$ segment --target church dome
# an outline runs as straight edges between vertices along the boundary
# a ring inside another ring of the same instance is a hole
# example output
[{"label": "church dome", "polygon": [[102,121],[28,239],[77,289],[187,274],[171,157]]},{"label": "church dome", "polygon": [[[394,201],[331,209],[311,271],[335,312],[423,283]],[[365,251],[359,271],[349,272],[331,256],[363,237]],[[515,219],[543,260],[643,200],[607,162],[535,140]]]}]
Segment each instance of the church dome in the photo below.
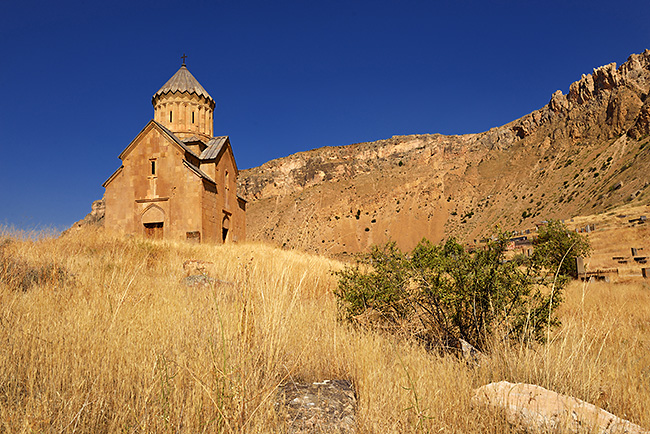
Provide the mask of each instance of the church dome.
[{"label": "church dome", "polygon": [[154,120],[160,123],[182,139],[198,136],[209,141],[213,134],[213,115],[216,104],[214,100],[189,71],[184,62],[180,68],[152,97],[152,103],[154,107]]},{"label": "church dome", "polygon": [[188,70],[184,63],[179,70],[154,94],[152,100],[154,100],[158,97],[165,94],[178,92],[182,93],[195,94],[203,97],[209,100],[214,101],[212,97],[208,93]]}]

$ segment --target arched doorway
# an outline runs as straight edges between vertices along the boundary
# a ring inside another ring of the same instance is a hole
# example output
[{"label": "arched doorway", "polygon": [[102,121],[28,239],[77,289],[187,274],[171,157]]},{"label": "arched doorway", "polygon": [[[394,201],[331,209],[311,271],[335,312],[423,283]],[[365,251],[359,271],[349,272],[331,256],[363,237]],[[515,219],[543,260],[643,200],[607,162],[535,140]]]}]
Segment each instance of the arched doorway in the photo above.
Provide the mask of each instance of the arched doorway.
[{"label": "arched doorway", "polygon": [[222,239],[223,243],[225,243],[230,240],[229,231],[230,233],[230,220],[228,216],[225,216],[222,223]]},{"label": "arched doorway", "polygon": [[152,205],[145,210],[142,215],[142,222],[144,230],[144,234],[146,238],[159,239],[163,239],[164,229],[164,212],[159,206]]}]

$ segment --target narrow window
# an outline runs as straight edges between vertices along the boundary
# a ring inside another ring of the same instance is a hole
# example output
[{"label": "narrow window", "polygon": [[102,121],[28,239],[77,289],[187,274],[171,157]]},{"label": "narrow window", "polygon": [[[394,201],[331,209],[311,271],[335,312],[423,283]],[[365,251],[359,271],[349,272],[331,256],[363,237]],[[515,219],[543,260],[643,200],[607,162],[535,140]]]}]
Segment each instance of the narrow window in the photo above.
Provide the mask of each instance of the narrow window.
[{"label": "narrow window", "polygon": [[172,121],[172,111],[170,111],[169,114],[169,119],[171,123]]},{"label": "narrow window", "polygon": [[192,112],[191,118],[191,122],[193,123],[195,122],[194,118],[195,120],[194,116],[194,112]]},{"label": "narrow window", "polygon": [[[230,191],[229,184],[229,176],[228,171],[225,171],[224,178],[224,189],[225,199],[224,204],[226,208],[229,208],[230,204],[230,194],[229,189]],[[226,238],[226,233],[224,231],[224,242]]]},{"label": "narrow window", "polygon": [[151,175],[156,175],[156,162],[155,160],[151,160]]}]

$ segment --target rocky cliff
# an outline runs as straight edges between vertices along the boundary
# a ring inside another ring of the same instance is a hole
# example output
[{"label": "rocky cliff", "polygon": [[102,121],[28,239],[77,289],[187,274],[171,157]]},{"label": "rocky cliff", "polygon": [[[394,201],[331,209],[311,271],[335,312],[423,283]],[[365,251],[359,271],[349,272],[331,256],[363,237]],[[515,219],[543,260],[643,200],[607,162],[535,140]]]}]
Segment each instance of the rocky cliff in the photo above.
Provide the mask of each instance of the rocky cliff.
[{"label": "rocky cliff", "polygon": [[83,219],[74,223],[70,228],[63,232],[64,234],[70,231],[79,230],[86,226],[103,226],[104,222],[105,212],[105,201],[102,197],[102,199],[94,201],[91,206],[91,212],[86,215]]},{"label": "rocky cliff", "polygon": [[337,254],[364,251],[369,245],[394,240],[403,248],[410,248],[424,236],[435,241],[451,235],[470,241],[492,232],[495,225],[511,228],[525,228],[544,218],[569,218],[575,214],[596,212],[629,201],[648,201],[650,146],[650,49],[641,54],[633,55],[620,67],[610,64],[596,69],[571,85],[568,96],[556,91],[546,106],[510,123],[483,133],[456,136],[432,135],[397,136],[376,142],[317,149],[288,156],[240,173],[240,191],[249,201],[247,216],[249,238],[316,252]]}]

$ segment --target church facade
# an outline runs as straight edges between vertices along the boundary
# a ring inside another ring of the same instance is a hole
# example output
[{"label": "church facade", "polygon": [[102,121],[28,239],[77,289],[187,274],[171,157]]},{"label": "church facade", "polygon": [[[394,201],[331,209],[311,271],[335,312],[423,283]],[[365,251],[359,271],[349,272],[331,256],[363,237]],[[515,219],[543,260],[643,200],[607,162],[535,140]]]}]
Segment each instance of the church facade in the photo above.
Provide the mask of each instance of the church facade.
[{"label": "church facade", "polygon": [[105,182],[105,225],[107,229],[124,234],[136,234],[151,238],[218,243],[244,241],[246,229],[246,201],[237,195],[238,170],[228,136],[213,136],[213,117],[215,102],[189,71],[183,61],[182,66],[153,97],[154,117],[119,155],[122,164]]}]

